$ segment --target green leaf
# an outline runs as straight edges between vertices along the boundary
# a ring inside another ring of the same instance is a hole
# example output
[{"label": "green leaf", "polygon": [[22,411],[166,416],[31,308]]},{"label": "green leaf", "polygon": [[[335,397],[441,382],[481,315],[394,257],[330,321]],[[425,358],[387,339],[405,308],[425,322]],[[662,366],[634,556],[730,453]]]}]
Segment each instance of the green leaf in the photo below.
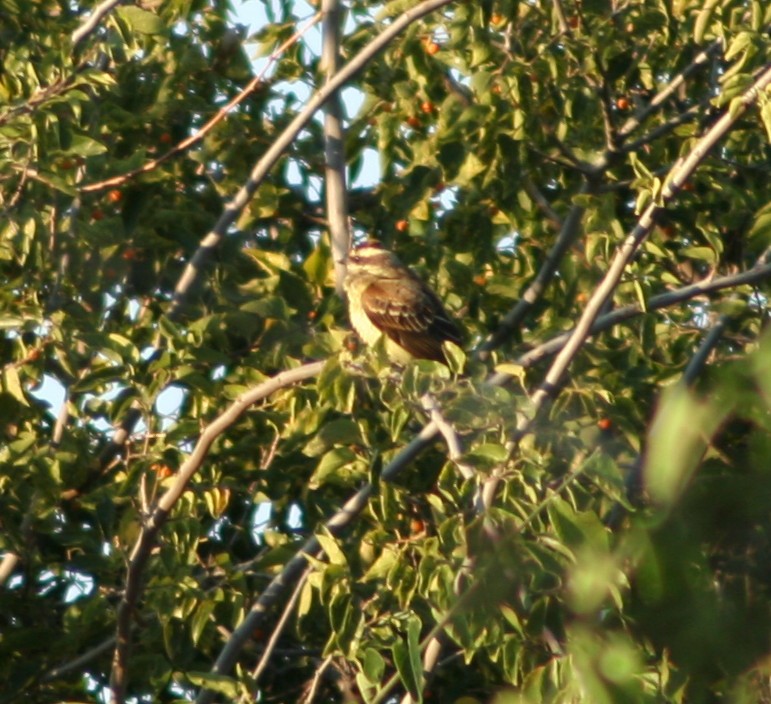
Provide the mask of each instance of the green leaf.
[{"label": "green leaf", "polygon": [[17,368],[13,365],[8,365],[3,370],[3,382],[2,387],[5,392],[9,394],[20,403],[25,406],[29,406],[26,396],[23,390]]},{"label": "green leaf", "polygon": [[648,446],[644,471],[645,483],[652,498],[664,506],[669,506],[679,498],[699,464],[709,439],[731,409],[728,404],[713,404],[697,399],[691,391],[678,383],[666,390],[661,399],[648,436]]},{"label": "green leaf", "polygon": [[215,604],[212,600],[208,599],[201,602],[190,620],[191,636],[194,644],[198,644],[202,635],[204,630],[211,620],[211,616],[214,610]]},{"label": "green leaf", "polygon": [[319,456],[331,448],[340,445],[357,445],[363,442],[359,426],[351,418],[341,418],[324,423],[314,438],[307,443],[304,450],[305,454],[311,457]]},{"label": "green leaf", "polygon": [[142,34],[153,35],[165,32],[165,25],[162,19],[153,13],[134,6],[119,6],[115,11],[118,16],[125,21],[130,28]]},{"label": "green leaf", "polygon": [[317,532],[316,537],[327,556],[331,564],[347,567],[347,560],[344,553],[340,547],[338,540],[323,526],[321,532]]},{"label": "green leaf", "polygon": [[378,651],[372,648],[367,648],[361,657],[362,671],[368,682],[375,684],[381,680],[385,670],[385,661]]},{"label": "green leaf", "polygon": [[360,578],[364,582],[371,582],[385,579],[395,566],[399,559],[399,555],[395,548],[390,546],[386,546],[381,553],[375,560],[365,574]]},{"label": "green leaf", "polygon": [[567,546],[574,548],[589,544],[599,550],[608,550],[608,533],[596,513],[589,511],[576,512],[569,503],[557,496],[553,496],[548,504],[547,509],[550,520],[559,539]]},{"label": "green leaf", "polygon": [[760,113],[762,122],[765,127],[768,141],[771,142],[771,99],[765,96],[761,101]]},{"label": "green leaf", "polygon": [[233,701],[237,700],[240,696],[241,690],[237,680],[225,675],[207,672],[196,672],[192,671],[185,673],[186,678],[195,686],[205,688],[222,695]]},{"label": "green leaf", "polygon": [[407,622],[405,638],[396,640],[392,647],[392,654],[397,671],[402,683],[415,701],[423,702],[423,675],[419,644],[419,639],[421,623],[417,616],[411,614]]}]

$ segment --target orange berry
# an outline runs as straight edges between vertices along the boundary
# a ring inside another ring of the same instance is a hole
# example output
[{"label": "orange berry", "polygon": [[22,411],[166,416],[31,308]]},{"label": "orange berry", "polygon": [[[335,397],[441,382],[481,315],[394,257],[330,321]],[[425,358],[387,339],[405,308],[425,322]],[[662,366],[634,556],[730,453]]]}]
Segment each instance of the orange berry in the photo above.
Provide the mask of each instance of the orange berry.
[{"label": "orange berry", "polygon": [[491,15],[491,24],[496,26],[502,24],[505,20],[505,19],[501,14],[496,12]]},{"label": "orange berry", "polygon": [[104,217],[104,211],[99,208],[94,208],[91,212],[91,219],[95,221],[101,221]]},{"label": "orange berry", "polygon": [[425,51],[430,55],[434,55],[438,53],[441,49],[440,45],[433,41],[426,42]]},{"label": "orange berry", "polygon": [[150,467],[151,471],[155,472],[160,479],[165,479],[173,474],[173,470],[167,465],[163,463],[153,463]]},{"label": "orange berry", "polygon": [[578,15],[572,15],[572,16],[568,18],[568,24],[571,29],[575,29],[579,26],[580,22],[580,19]]},{"label": "orange berry", "polygon": [[597,420],[597,427],[603,431],[607,431],[611,429],[612,425],[612,420],[606,417]]},{"label": "orange berry", "polygon": [[115,204],[119,203],[123,197],[123,192],[119,189],[113,189],[108,192],[107,197],[108,202]]},{"label": "orange berry", "polygon": [[422,112],[426,114],[430,114],[435,111],[435,107],[432,102],[427,100],[422,103],[420,108]]},{"label": "orange berry", "polygon": [[420,118],[415,115],[411,115],[413,116],[408,117],[406,121],[409,126],[413,128],[418,128],[421,124]]},{"label": "orange berry", "polygon": [[480,286],[484,286],[485,285],[487,281],[486,277],[482,274],[480,274],[473,277],[473,281],[476,285]]},{"label": "orange berry", "polygon": [[170,133],[168,132],[164,132],[160,135],[159,139],[160,143],[164,144],[168,144],[172,143],[173,139]]},{"label": "orange berry", "polygon": [[399,232],[406,232],[409,228],[409,221],[405,219],[399,219],[395,224],[395,229]]},{"label": "orange berry", "polygon": [[629,100],[625,97],[619,97],[616,101],[616,107],[620,110],[625,111],[630,108],[630,104]]},{"label": "orange berry", "polygon": [[424,532],[426,527],[425,523],[422,519],[418,518],[413,518],[410,522],[410,529],[412,534],[415,534]]}]

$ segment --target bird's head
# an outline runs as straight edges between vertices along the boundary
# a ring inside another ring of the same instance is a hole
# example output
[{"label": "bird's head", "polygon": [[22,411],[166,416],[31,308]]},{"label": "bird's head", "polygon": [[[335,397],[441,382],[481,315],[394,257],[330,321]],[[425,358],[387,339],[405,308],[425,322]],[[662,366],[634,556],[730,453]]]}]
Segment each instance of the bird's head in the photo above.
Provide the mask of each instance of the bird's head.
[{"label": "bird's head", "polygon": [[378,241],[368,240],[353,248],[349,254],[347,266],[348,276],[365,275],[382,278],[387,278],[403,267],[396,255],[384,248]]}]

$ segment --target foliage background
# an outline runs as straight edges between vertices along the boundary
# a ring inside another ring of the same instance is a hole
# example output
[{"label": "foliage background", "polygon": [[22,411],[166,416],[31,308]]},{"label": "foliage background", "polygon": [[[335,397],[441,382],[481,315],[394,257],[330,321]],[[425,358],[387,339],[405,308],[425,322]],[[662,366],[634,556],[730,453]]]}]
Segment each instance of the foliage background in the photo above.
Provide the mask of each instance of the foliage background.
[{"label": "foliage background", "polygon": [[[375,152],[381,169],[377,186],[352,188],[346,201],[354,236],[377,235],[423,274],[465,326],[469,363],[457,354],[451,370],[425,361],[394,371],[375,353],[356,350],[335,285],[335,247],[325,204],[325,127],[319,116],[305,124],[264,179],[251,171],[303,108],[303,97],[328,80],[314,43],[293,36],[304,20],[293,2],[263,3],[268,22],[246,43],[227,2],[74,3],[1,1],[0,148],[0,365],[0,545],[1,701],[170,701],[217,696],[232,701],[644,702],[771,701],[768,676],[771,455],[771,340],[767,332],[771,97],[766,87],[740,98],[768,72],[770,9],[763,2],[436,1],[421,18],[412,3],[345,2],[341,66],[403,17],[404,29],[350,81],[363,106],[347,118],[344,151],[351,179]],[[576,321],[628,310],[630,317],[577,344],[566,374],[550,364]],[[639,245],[616,282],[608,275],[630,231]],[[442,433],[424,431],[428,390],[439,408]],[[55,381],[67,392],[61,407],[51,406],[39,388]],[[735,117],[712,149],[702,140],[723,116]],[[168,388],[180,389],[180,407],[164,413],[157,399]],[[682,180],[682,160],[706,147],[696,174]],[[276,58],[256,81],[254,52]],[[345,520],[329,521],[347,500],[356,504]],[[218,110],[247,89],[227,116]]]}]

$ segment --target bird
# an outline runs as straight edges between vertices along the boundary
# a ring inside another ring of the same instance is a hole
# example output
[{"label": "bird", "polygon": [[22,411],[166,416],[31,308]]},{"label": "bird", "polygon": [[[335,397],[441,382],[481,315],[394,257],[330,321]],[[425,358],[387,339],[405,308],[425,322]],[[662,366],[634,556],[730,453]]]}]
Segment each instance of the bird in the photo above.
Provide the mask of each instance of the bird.
[{"label": "bird", "polygon": [[386,351],[391,363],[403,364],[414,358],[431,360],[447,364],[442,342],[448,341],[460,346],[462,342],[460,329],[447,312],[437,294],[411,269],[403,264],[394,253],[386,249],[377,240],[368,240],[351,249],[348,259],[344,287],[348,299],[349,317],[354,330],[367,345],[374,345],[384,335],[386,339]]}]

